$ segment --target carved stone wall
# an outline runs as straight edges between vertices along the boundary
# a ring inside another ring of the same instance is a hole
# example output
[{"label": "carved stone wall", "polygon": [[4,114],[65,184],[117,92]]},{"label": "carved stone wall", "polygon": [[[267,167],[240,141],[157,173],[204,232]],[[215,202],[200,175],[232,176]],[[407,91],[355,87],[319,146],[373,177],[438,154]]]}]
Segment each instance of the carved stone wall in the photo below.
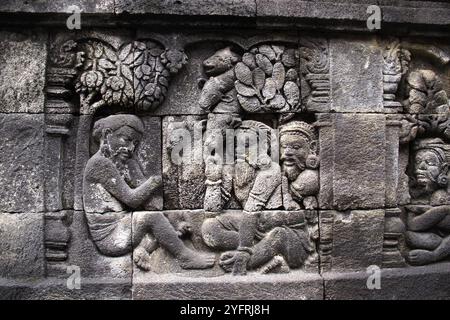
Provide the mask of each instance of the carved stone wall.
[{"label": "carved stone wall", "polygon": [[[396,7],[378,0],[384,12],[383,28],[374,33],[365,28],[366,6],[357,2],[300,1],[296,3],[268,1],[193,1],[170,4],[120,1],[83,1],[82,30],[66,30],[64,8],[57,5],[32,5],[13,0],[1,5],[0,56],[0,180],[2,187],[0,209],[0,298],[13,292],[23,299],[68,298],[180,299],[189,298],[241,299],[406,298],[449,298],[450,219],[449,170],[450,159],[449,48],[444,39],[448,32],[444,18],[450,15],[450,5],[439,2],[399,2]],[[374,292],[367,287],[368,270],[380,269],[390,288]],[[74,272],[81,277],[81,289],[71,289],[67,282]],[[33,16],[32,26],[24,31],[19,19]],[[433,284],[424,291],[420,283],[430,280]],[[415,21],[403,12],[417,13]],[[48,21],[47,13],[52,13],[55,21]],[[396,288],[406,288],[397,296]],[[325,21],[335,19],[333,27]]]}]

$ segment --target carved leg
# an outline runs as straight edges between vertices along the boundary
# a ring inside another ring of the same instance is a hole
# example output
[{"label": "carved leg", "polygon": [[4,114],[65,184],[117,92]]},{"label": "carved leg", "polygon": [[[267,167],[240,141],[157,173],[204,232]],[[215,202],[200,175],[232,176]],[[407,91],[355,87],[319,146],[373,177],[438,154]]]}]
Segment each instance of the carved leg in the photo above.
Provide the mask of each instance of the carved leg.
[{"label": "carved leg", "polygon": [[447,237],[442,240],[440,244],[436,249],[432,251],[424,250],[413,250],[409,252],[408,259],[411,264],[420,265],[424,265],[442,260],[450,256],[450,237]]},{"label": "carved leg", "polygon": [[236,230],[228,230],[220,223],[218,219],[214,218],[211,218],[204,221],[201,229],[203,240],[209,247],[213,249],[222,251],[233,250],[237,249],[239,242],[239,232]]},{"label": "carved leg", "polygon": [[286,239],[283,228],[276,227],[272,230],[259,242],[254,246],[252,255],[248,265],[249,269],[255,269],[267,263],[273,258],[279,254],[283,254],[283,244],[286,243]]},{"label": "carved leg", "polygon": [[196,252],[186,247],[169,221],[161,212],[141,212],[135,213],[136,217],[136,221],[134,231],[135,239],[142,239],[145,234],[152,233],[160,245],[174,256],[179,262],[182,268],[187,269],[203,269],[213,267],[216,258],[211,254],[205,254]]},{"label": "carved leg", "polygon": [[435,226],[444,219],[450,214],[450,206],[438,206],[440,207],[435,207],[428,210],[424,213],[420,215],[415,216],[412,212],[409,213],[407,221],[408,229],[414,231],[422,231],[426,230]]},{"label": "carved leg", "polygon": [[433,250],[437,248],[441,243],[442,242],[442,238],[436,234],[432,233],[416,232],[411,231],[407,231],[405,234],[405,239],[409,246],[412,248],[431,250]]},{"label": "carved leg", "polygon": [[[246,212],[244,211],[241,224],[239,230],[239,244],[238,251],[247,251],[252,247],[257,225],[258,218],[258,214],[251,212]],[[251,255],[238,252],[235,256],[233,270],[233,275],[245,275],[247,270],[247,263]]]}]

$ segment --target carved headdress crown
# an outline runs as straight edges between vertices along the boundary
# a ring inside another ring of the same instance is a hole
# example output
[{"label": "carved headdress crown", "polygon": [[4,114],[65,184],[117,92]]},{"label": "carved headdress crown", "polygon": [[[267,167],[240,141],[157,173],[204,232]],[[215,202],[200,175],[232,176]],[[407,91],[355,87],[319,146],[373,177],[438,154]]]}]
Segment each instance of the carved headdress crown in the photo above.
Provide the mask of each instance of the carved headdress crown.
[{"label": "carved headdress crown", "polygon": [[280,131],[279,133],[281,137],[284,134],[298,134],[304,136],[310,141],[318,140],[317,139],[317,138],[314,127],[311,125],[305,122],[301,121],[293,121],[281,126],[280,127]]},{"label": "carved headdress crown", "polygon": [[416,151],[425,149],[432,150],[435,152],[442,162],[447,163],[450,161],[450,146],[446,145],[443,140],[439,138],[425,138],[427,139],[422,139],[415,142],[413,146],[413,150]]}]

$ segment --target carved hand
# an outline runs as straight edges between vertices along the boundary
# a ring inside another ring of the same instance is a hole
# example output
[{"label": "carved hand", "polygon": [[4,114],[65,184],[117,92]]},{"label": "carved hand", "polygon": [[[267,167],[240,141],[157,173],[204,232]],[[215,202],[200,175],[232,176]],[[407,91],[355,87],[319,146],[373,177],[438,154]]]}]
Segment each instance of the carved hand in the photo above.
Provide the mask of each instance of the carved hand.
[{"label": "carved hand", "polygon": [[222,165],[220,162],[220,157],[217,155],[212,156],[212,155],[207,157],[205,165],[205,175],[207,179],[211,182],[215,182],[218,181],[222,178]]},{"label": "carved hand", "polygon": [[160,176],[153,176],[148,179],[150,185],[152,189],[154,189],[162,185],[162,177]]}]

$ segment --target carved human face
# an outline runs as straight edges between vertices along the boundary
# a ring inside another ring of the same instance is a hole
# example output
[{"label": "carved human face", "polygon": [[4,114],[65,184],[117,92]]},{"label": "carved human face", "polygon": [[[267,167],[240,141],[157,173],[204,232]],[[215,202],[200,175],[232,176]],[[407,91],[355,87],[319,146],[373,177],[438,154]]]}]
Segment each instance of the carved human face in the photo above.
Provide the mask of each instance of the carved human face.
[{"label": "carved human face", "polygon": [[311,154],[311,148],[312,146],[308,139],[302,136],[295,134],[283,134],[280,138],[280,149],[282,165],[282,168],[290,180],[295,180],[300,173],[305,170],[306,164],[306,160],[309,154]]},{"label": "carved human face", "polygon": [[438,180],[439,175],[443,172],[444,165],[441,160],[438,156],[433,150],[429,149],[424,149],[417,151],[414,161],[414,172],[416,179],[418,185],[425,187],[430,188],[435,186]]},{"label": "carved human face", "polygon": [[105,136],[106,142],[109,148],[111,155],[114,159],[119,161],[124,162],[131,158],[136,147],[139,143],[141,139],[141,134],[132,128],[128,126],[124,126],[114,131],[109,130],[108,128]]}]

